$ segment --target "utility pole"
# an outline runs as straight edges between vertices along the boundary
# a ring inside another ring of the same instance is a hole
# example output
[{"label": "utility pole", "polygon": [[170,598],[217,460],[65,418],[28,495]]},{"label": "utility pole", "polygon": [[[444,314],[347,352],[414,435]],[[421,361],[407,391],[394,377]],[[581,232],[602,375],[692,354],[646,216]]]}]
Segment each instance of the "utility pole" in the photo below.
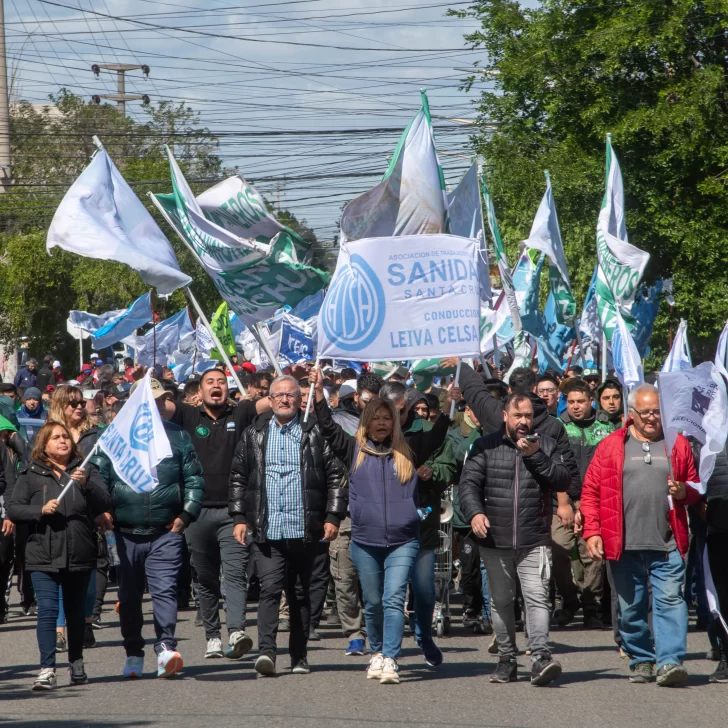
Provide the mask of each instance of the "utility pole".
[{"label": "utility pole", "polygon": [[0,193],[5,192],[10,185],[11,171],[10,135],[9,106],[7,78],[5,35],[4,1],[0,0]]},{"label": "utility pole", "polygon": [[122,64],[93,64],[91,68],[95,75],[99,78],[100,70],[103,69],[117,72],[117,94],[101,95],[94,95],[92,98],[95,103],[99,104],[102,98],[108,100],[117,101],[120,112],[125,116],[126,112],[126,101],[141,100],[145,104],[151,103],[148,95],[130,94],[125,94],[125,72],[135,70],[142,70],[146,79],[151,71],[148,65]]}]

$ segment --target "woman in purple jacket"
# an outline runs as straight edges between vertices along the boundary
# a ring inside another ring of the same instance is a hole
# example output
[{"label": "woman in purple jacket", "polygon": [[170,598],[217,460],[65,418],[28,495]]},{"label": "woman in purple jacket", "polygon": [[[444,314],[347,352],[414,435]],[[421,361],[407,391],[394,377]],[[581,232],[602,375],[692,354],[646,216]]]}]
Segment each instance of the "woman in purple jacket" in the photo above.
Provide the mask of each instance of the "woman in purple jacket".
[{"label": "woman in purple jacket", "polygon": [[366,678],[379,679],[381,684],[399,684],[397,660],[400,651],[404,626],[404,608],[407,584],[418,553],[420,517],[417,496],[417,460],[437,448],[442,439],[441,428],[416,433],[407,441],[401,431],[399,413],[389,401],[377,398],[371,400],[362,414],[355,436],[348,435],[333,419],[324,397],[323,380],[319,370],[315,388],[315,409],[321,430],[336,454],[349,468],[349,508],[352,522],[351,557],[359,575],[365,606],[366,625],[372,653]]}]

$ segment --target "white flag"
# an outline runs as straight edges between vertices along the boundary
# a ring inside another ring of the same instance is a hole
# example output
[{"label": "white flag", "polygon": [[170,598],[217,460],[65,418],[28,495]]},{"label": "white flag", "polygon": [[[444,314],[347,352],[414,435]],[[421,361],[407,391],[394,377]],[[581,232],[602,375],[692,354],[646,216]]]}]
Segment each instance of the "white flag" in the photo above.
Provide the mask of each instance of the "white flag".
[{"label": "white flag", "polygon": [[617,309],[628,323],[632,323],[631,309],[637,289],[650,256],[646,252],[628,243],[624,211],[624,187],[620,168],[609,135],[607,139],[606,180],[606,188],[597,224],[597,248],[598,270],[596,285],[597,304],[604,332],[610,341],[617,323],[616,316]]},{"label": "white flag", "polygon": [[151,387],[151,369],[139,383],[115,419],[103,432],[97,443],[110,459],[118,476],[122,480],[137,493],[149,493],[159,484],[157,478],[157,465],[166,458],[171,457],[173,453],[154,399]]},{"label": "white flag", "polygon": [[728,324],[727,322],[719,338],[715,359],[715,366],[724,377],[728,378]]},{"label": "white flag", "polygon": [[342,242],[361,239],[422,234],[435,234],[446,232],[448,207],[443,174],[435,146],[427,97],[423,91],[422,98],[423,106],[400,138],[391,162],[383,180],[372,189],[350,202],[344,209],[340,225]]},{"label": "white flag", "polygon": [[692,484],[703,494],[713,470],[717,454],[723,450],[728,432],[728,397],[725,384],[717,368],[710,362],[705,362],[694,368],[660,373],[658,377],[662,423],[668,449],[672,450],[679,432],[696,438],[702,445],[699,468],[700,484]]},{"label": "white flag", "polygon": [[639,384],[643,382],[644,378],[641,360],[633,338],[619,311],[615,311],[617,323],[611,343],[613,364],[620,382],[628,391]]},{"label": "white flag", "polygon": [[115,261],[128,265],[139,273],[144,282],[155,287],[161,296],[166,296],[191,282],[191,278],[182,273],[172,247],[152,217],[123,178],[105,151],[100,149],[63,198],[54,216],[47,234],[47,250],[57,247],[90,258]]},{"label": "white flag", "polygon": [[664,373],[669,372],[679,371],[692,368],[692,364],[687,335],[687,322],[681,319],[672,347],[664,364],[661,371]]}]

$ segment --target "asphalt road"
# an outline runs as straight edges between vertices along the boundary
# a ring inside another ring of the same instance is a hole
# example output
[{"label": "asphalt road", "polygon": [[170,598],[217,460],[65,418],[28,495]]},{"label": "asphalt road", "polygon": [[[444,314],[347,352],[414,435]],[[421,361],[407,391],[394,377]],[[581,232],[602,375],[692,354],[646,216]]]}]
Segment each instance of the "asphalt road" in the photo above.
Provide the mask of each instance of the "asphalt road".
[{"label": "asphalt road", "polygon": [[[33,618],[21,616],[15,603],[9,623],[0,626],[0,726],[39,728],[195,727],[252,726],[299,728],[320,728],[398,726],[429,728],[542,728],[655,726],[698,727],[727,725],[728,685],[709,685],[706,680],[716,664],[703,660],[708,643],[705,633],[689,633],[687,665],[692,677],[686,687],[669,689],[627,683],[626,661],[620,659],[609,631],[584,631],[577,625],[551,633],[555,652],[565,669],[558,685],[534,689],[527,680],[529,658],[520,656],[524,676],[517,684],[493,685],[486,680],[496,658],[486,652],[490,637],[466,634],[456,618],[451,638],[441,640],[446,662],[436,670],[426,667],[411,638],[406,639],[400,663],[402,684],[388,687],[365,679],[366,657],[345,657],[345,643],[336,625],[322,624],[323,641],[311,645],[309,660],[313,671],[308,677],[289,674],[285,635],[280,636],[278,665],[283,674],[273,679],[257,678],[253,668],[254,652],[239,662],[204,659],[204,633],[193,625],[194,612],[181,612],[178,628],[179,649],[186,663],[182,675],[168,682],[155,679],[152,647],[148,648],[147,667],[150,676],[130,682],[120,676],[124,658],[117,617],[109,608],[104,614],[106,628],[96,632],[99,646],[85,652],[85,663],[91,682],[87,686],[69,687],[63,654],[59,661],[59,688],[49,693],[33,693],[29,689],[38,668]],[[255,608],[250,609],[250,633],[255,637]],[[145,626],[145,635],[152,636],[151,617]],[[108,593],[107,606],[115,596]]]}]

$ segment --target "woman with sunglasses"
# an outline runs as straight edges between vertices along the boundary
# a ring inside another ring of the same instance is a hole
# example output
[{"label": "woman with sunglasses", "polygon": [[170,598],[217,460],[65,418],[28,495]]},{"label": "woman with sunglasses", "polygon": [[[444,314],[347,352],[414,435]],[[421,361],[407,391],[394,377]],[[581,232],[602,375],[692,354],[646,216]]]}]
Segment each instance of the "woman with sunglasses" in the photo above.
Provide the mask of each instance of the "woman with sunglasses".
[{"label": "woman with sunglasses", "polygon": [[350,553],[358,573],[364,599],[366,624],[372,654],[367,672],[367,679],[379,679],[381,684],[396,684],[400,682],[396,660],[400,652],[404,626],[404,610],[407,585],[418,554],[420,523],[424,514],[419,512],[417,469],[440,444],[446,435],[449,420],[427,432],[419,431],[406,440],[400,425],[400,413],[390,401],[374,397],[363,411],[355,436],[349,435],[334,420],[324,397],[323,376],[320,369],[316,372],[315,409],[320,428],[337,456],[349,468],[349,506],[352,527]]},{"label": "woman with sunglasses", "polygon": [[[8,508],[8,516],[14,523],[28,525],[29,533],[25,555],[27,567],[31,574],[38,604],[37,637],[41,660],[41,670],[33,685],[33,690],[48,690],[56,687],[56,644],[55,631],[59,610],[61,587],[68,628],[69,671],[71,684],[82,684],[88,681],[83,662],[84,618],[84,604],[89,580],[96,566],[97,550],[93,519],[111,507],[111,501],[95,470],[81,469],[82,456],[66,426],[51,421],[41,428],[35,439],[30,465],[24,468],[16,483]],[[72,478],[74,482],[60,503],[59,495]]]},{"label": "woman with sunglasses", "polygon": [[[58,422],[66,427],[83,458],[87,457],[94,447],[102,431],[92,420],[87,409],[87,402],[80,387],[66,385],[58,387],[53,395],[48,415],[48,421]],[[108,561],[105,538],[97,533],[98,552],[99,562],[89,581],[86,602],[86,627],[84,637],[84,648],[93,648],[96,643],[92,623],[95,609],[100,613],[105,593],[108,574]],[[65,619],[62,602],[57,629],[57,645],[59,650],[66,649]],[[88,467],[97,469],[92,460]]]}]

